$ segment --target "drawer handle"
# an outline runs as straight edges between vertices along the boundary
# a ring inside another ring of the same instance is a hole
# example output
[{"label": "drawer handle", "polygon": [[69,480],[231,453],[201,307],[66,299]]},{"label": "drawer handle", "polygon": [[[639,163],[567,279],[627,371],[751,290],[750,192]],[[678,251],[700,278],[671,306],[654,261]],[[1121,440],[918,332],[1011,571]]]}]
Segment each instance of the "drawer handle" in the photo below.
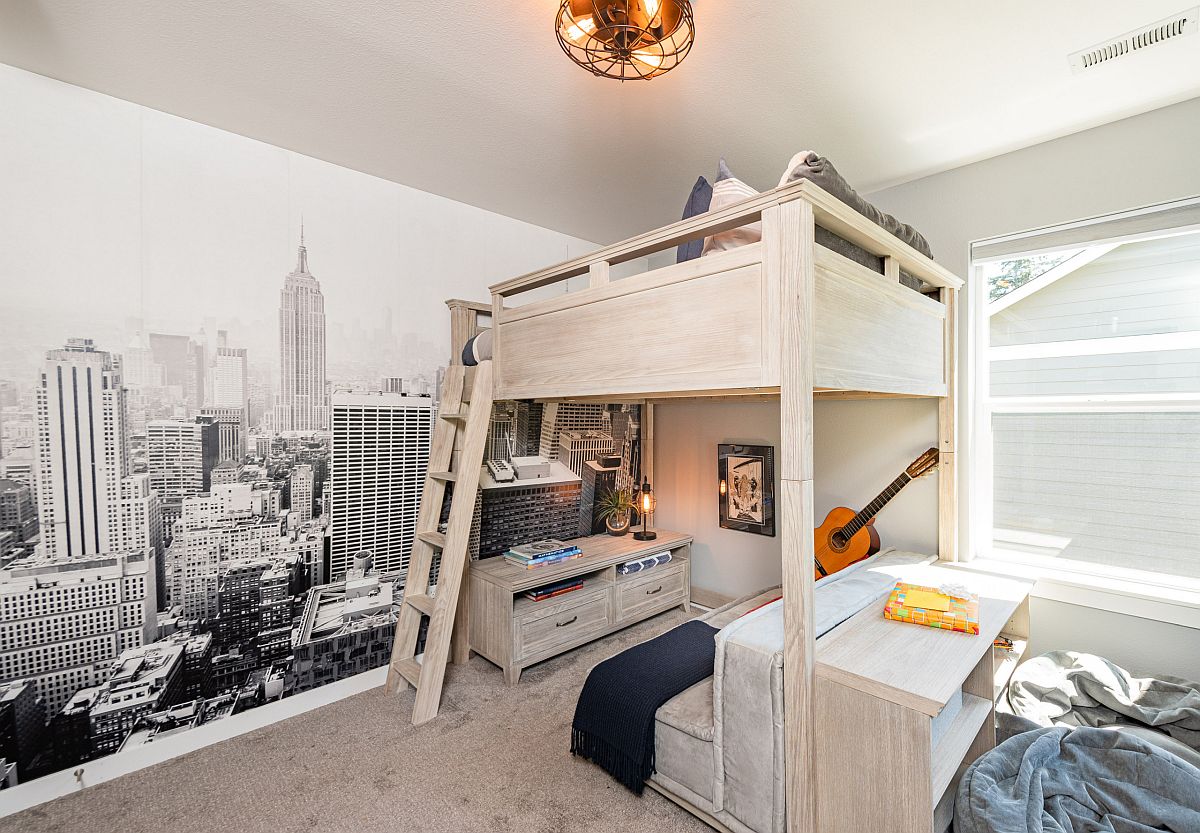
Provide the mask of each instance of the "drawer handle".
[{"label": "drawer handle", "polygon": [[577,621],[579,615],[575,615],[575,616],[568,620],[563,622],[556,623],[556,627],[563,627],[571,624]]},{"label": "drawer handle", "polygon": [[660,585],[653,590],[647,590],[645,595],[653,595],[658,593],[662,591],[663,587],[664,586]]}]

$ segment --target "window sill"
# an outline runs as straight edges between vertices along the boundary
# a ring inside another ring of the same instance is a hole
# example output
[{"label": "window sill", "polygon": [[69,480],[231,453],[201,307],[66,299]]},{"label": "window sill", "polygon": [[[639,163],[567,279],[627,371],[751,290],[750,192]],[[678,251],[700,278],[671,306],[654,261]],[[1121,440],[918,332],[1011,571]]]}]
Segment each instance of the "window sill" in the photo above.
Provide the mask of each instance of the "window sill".
[{"label": "window sill", "polygon": [[1030,564],[1004,558],[980,556],[968,562],[958,562],[947,566],[1005,577],[1018,577],[1036,581],[1031,596],[1161,622],[1200,629],[1200,582],[1181,578],[1176,585],[1162,584],[1160,575],[1125,571],[1118,575],[1039,564]]}]

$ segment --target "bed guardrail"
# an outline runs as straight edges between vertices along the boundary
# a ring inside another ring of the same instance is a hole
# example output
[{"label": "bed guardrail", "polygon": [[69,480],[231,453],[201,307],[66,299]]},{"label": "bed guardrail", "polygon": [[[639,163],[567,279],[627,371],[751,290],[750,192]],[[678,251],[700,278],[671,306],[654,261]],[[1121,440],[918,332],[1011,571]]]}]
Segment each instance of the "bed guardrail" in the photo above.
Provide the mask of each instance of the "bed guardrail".
[{"label": "bed guardrail", "polygon": [[495,284],[489,288],[495,298],[503,299],[586,275],[592,288],[607,283],[611,266],[651,255],[684,243],[761,220],[764,210],[795,200],[804,200],[812,205],[816,224],[884,259],[884,275],[898,280],[901,269],[934,287],[958,288],[963,284],[960,278],[873,223],[810,181],[802,180],[763,193],[722,209],[705,213],[637,236],[563,263]]}]

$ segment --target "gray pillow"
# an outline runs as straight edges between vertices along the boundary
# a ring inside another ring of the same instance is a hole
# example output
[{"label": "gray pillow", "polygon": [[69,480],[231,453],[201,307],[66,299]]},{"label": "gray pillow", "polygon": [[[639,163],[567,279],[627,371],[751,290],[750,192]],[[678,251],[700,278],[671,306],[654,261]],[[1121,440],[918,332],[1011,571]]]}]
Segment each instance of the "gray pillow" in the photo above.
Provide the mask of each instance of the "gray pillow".
[{"label": "gray pillow", "polygon": [[[710,206],[713,189],[704,176],[699,176],[687,199],[682,217],[684,220],[707,212]],[[684,243],[677,247],[677,264],[699,257],[705,241],[701,238]]]}]

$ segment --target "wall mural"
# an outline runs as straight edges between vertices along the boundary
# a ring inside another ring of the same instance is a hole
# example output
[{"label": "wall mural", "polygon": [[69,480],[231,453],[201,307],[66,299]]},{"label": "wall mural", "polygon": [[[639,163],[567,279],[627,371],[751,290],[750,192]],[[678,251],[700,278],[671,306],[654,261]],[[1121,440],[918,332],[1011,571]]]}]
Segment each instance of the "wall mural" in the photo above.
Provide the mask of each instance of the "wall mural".
[{"label": "wall mural", "polygon": [[[486,299],[487,284],[589,251],[590,243],[251,140],[6,67],[0,67],[0,96],[7,112],[0,130],[0,356],[0,705],[18,729],[0,741],[6,781],[16,783],[138,746],[386,664],[407,564],[442,375],[449,355],[447,297]],[[636,473],[638,410],[630,407],[497,403],[481,502],[480,552],[488,556],[531,535],[569,537],[594,529],[590,502],[602,490],[629,485]],[[555,471],[538,521],[508,510],[506,494],[516,491],[504,465],[529,454],[546,456]]]}]

